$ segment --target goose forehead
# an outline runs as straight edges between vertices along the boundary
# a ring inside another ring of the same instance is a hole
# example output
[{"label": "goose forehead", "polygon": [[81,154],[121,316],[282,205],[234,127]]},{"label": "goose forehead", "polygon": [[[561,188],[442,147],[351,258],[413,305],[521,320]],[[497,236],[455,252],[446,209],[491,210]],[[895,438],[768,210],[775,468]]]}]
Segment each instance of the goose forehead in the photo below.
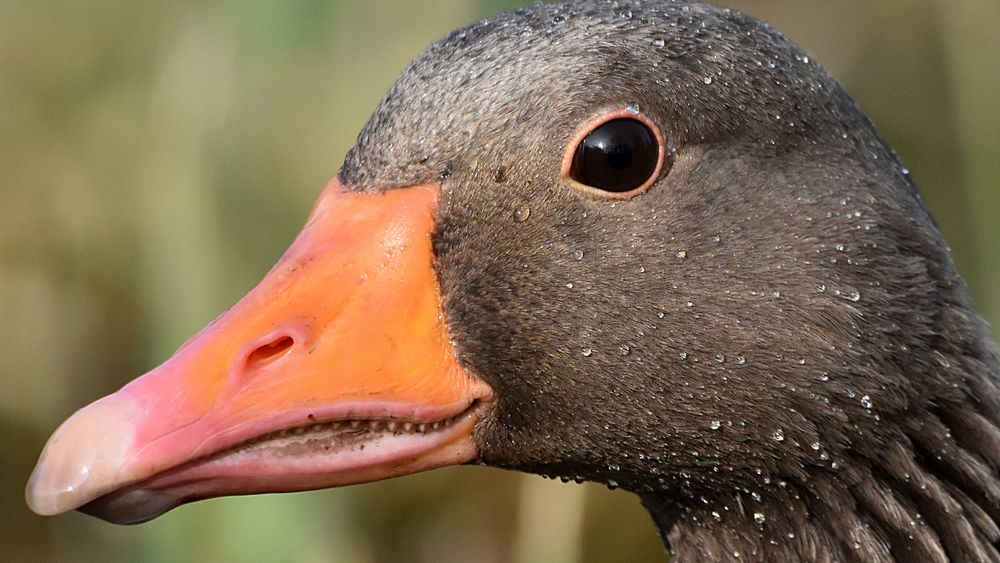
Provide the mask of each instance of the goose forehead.
[{"label": "goose forehead", "polygon": [[599,1],[537,6],[473,24],[432,45],[403,72],[365,126],[347,160],[346,172],[358,184],[402,185],[414,176],[448,162],[475,160],[488,150],[515,150],[547,145],[570,136],[580,121],[611,105],[635,104],[660,122],[666,134],[679,144],[721,139],[736,135],[771,136],[787,134],[785,123],[800,121],[825,122],[855,113],[834,96],[837,84],[809,57],[774,30],[740,13],[704,5],[663,2],[638,3],[630,8],[631,17],[623,18],[617,3]]}]

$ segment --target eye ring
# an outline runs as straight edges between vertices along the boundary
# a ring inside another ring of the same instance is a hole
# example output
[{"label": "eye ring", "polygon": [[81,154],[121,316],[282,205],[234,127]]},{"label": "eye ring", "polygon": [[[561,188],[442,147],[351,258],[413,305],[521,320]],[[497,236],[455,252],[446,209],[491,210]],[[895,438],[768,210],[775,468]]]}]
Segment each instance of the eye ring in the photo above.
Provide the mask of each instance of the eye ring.
[{"label": "eye ring", "polygon": [[[616,109],[604,113],[588,121],[570,137],[565,149],[561,167],[561,177],[569,183],[574,190],[596,199],[609,200],[629,200],[649,190],[659,179],[666,165],[668,154],[666,142],[661,130],[647,115],[628,109]],[[656,163],[645,182],[635,188],[625,191],[611,191],[588,185],[574,177],[574,165],[579,147],[590,135],[602,126],[614,120],[632,120],[640,123],[652,133],[657,145]]]}]

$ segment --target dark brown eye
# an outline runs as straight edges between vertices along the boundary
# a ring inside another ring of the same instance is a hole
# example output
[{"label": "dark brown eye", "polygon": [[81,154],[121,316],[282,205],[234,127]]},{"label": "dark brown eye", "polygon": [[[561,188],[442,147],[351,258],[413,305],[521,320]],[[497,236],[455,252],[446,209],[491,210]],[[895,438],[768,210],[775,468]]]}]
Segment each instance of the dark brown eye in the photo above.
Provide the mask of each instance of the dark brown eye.
[{"label": "dark brown eye", "polygon": [[615,194],[624,194],[644,186],[651,181],[658,170],[661,158],[661,145],[655,132],[642,120],[631,117],[618,117],[599,124],[581,140],[573,153],[569,174],[572,179],[586,186]]}]

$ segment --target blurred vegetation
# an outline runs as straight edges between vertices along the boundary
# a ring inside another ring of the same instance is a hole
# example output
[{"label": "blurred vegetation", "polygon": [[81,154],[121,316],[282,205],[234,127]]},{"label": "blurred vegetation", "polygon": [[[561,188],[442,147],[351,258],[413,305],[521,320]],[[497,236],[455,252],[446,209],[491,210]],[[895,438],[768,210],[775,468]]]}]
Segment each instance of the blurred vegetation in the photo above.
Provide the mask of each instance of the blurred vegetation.
[{"label": "blurred vegetation", "polygon": [[[75,513],[54,518],[35,517],[22,503],[23,485],[47,435],[71,412],[153,366],[254,284],[290,242],[326,180],[334,174],[360,127],[399,71],[430,42],[466,22],[527,3],[514,0],[321,0],[137,1],[3,0],[0,4],[0,338],[5,347],[0,366],[0,553],[8,561],[605,561],[663,560],[659,541],[635,497],[594,486],[565,485],[490,469],[456,468],[382,483],[314,493],[215,500],[191,505],[141,527],[118,528]],[[814,53],[855,95],[913,171],[950,242],[981,311],[995,324],[1000,320],[1000,229],[994,216],[1000,208],[1000,33],[1000,4],[993,0],[735,0],[725,3],[764,18]]]}]

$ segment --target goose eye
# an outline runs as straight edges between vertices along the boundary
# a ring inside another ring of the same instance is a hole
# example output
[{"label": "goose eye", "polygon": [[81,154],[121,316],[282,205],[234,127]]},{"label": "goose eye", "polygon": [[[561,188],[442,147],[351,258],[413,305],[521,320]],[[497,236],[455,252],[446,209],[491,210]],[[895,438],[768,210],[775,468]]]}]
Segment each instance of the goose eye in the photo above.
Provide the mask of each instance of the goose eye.
[{"label": "goose eye", "polygon": [[605,192],[627,196],[632,192],[646,187],[654,181],[661,163],[662,155],[660,137],[642,120],[631,117],[618,117],[600,123],[581,139],[573,152],[569,176],[578,183]]}]

